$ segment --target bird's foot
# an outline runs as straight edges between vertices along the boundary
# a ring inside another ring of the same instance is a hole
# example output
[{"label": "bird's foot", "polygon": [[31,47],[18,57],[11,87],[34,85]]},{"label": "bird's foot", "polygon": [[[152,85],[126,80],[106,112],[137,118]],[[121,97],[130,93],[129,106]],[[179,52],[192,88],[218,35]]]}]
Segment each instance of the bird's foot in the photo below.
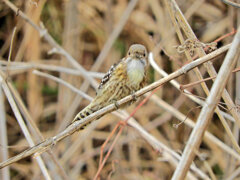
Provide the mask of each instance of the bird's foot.
[{"label": "bird's foot", "polygon": [[119,105],[117,101],[117,100],[114,99],[113,102],[115,106],[115,109],[118,110],[119,109]]},{"label": "bird's foot", "polygon": [[137,96],[136,98],[135,92],[133,92],[131,93],[132,99],[132,101],[135,102],[137,101]]}]

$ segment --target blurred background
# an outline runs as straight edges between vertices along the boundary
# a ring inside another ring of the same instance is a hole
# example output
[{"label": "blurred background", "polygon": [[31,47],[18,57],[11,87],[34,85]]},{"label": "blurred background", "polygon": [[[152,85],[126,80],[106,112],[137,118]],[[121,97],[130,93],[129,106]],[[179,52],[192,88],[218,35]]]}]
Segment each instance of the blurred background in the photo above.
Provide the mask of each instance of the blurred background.
[{"label": "blurred background", "polygon": [[[169,8],[162,0],[71,0],[57,1],[35,0],[12,0],[11,2],[39,27],[46,28],[47,32],[66,52],[59,51],[58,47],[45,38],[41,38],[40,33],[22,18],[20,14],[16,14],[5,1],[0,3],[0,68],[12,85],[14,98],[33,139],[36,144],[63,131],[77,113],[88,104],[89,100],[83,98],[69,88],[46,77],[42,77],[33,73],[34,69],[56,76],[93,97],[95,96],[95,89],[103,76],[111,66],[125,56],[126,52],[131,44],[138,43],[145,45],[149,52],[153,52],[155,61],[158,67],[170,74],[189,62],[184,53],[180,52],[178,48],[181,43],[176,33]],[[108,114],[85,130],[68,137],[55,145],[51,150],[41,155],[47,171],[52,179],[93,179],[98,169],[100,148],[118,122],[124,120],[113,114]],[[160,142],[164,144],[172,151],[181,155],[192,129],[189,125],[183,124],[176,129],[173,125],[181,122],[175,113],[182,113],[182,117],[188,117],[195,123],[201,109],[198,105],[169,83],[155,93],[157,100],[151,99],[138,110],[133,117],[139,124]],[[175,169],[170,157],[157,151],[132,127],[126,126],[123,131],[100,174],[100,179],[134,179],[139,180],[170,179]],[[239,9],[225,4],[218,0],[177,0],[176,2],[193,30],[199,41],[206,44],[211,43],[217,39],[234,31],[240,23],[240,14]],[[204,138],[194,162],[199,170],[212,179],[236,179],[239,171],[239,155],[234,155],[218,146],[217,142]],[[19,125],[3,91],[0,92],[1,105],[1,135],[0,162],[18,154],[29,147],[23,131]],[[31,179],[48,179],[43,174],[35,158],[28,157],[9,166],[0,171],[0,179],[26,180]],[[208,128],[209,132],[221,141],[224,147],[233,148],[217,115],[214,115]],[[239,82],[236,78],[236,74],[232,74],[227,85],[227,89],[233,101],[238,105]],[[197,75],[192,71],[176,79],[181,84],[187,84],[198,80]],[[188,88],[191,93],[204,99],[207,97],[199,84]],[[149,84],[163,77],[150,64],[149,71]],[[228,35],[216,43],[217,48],[224,46],[232,41],[234,35]],[[239,128],[235,123],[227,120],[231,129],[238,141],[239,135]],[[225,55],[224,53],[214,60],[213,65],[217,71],[220,67]],[[204,66],[200,66],[199,70],[204,78],[209,77]],[[95,86],[85,79],[86,73],[96,80]],[[130,114],[143,98],[125,110]],[[191,174],[197,179],[202,179],[194,170]],[[76,62],[86,70],[85,77]],[[206,81],[208,88],[212,87],[212,81]],[[7,63],[11,51],[11,62]],[[173,107],[174,111],[168,112],[169,108]],[[66,53],[72,56],[66,58]],[[110,143],[104,149],[109,149]]]}]

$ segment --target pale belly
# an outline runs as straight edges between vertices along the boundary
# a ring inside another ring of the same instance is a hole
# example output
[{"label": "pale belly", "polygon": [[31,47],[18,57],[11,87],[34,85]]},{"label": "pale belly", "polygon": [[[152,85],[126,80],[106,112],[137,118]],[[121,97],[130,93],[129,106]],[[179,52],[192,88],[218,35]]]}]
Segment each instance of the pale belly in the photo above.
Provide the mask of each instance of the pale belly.
[{"label": "pale belly", "polygon": [[127,73],[129,81],[130,86],[134,87],[134,89],[139,89],[139,86],[142,81],[143,81],[144,77],[144,66],[140,61],[134,60],[128,64],[128,69]]},{"label": "pale belly", "polygon": [[130,81],[129,83],[133,86],[137,86],[143,81],[144,75],[144,71],[139,70],[135,69],[137,70],[133,70],[128,73],[129,81]]}]

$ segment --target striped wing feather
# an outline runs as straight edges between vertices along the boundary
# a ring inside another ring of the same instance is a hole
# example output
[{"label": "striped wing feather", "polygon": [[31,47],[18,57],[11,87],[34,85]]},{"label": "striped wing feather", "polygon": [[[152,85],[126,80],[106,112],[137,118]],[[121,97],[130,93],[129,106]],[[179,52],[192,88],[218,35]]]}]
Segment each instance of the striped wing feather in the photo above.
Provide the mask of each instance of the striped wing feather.
[{"label": "striped wing feather", "polygon": [[105,84],[109,81],[113,73],[117,66],[122,60],[119,61],[111,66],[107,73],[106,73],[102,79],[100,84],[98,88],[98,90],[102,89]]}]

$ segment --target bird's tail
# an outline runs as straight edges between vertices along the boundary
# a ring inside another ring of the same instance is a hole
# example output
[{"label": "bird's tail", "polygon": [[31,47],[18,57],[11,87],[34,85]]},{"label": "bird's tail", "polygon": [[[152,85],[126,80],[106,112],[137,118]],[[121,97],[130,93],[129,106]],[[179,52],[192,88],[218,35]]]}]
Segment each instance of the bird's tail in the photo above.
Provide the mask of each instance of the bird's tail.
[{"label": "bird's tail", "polygon": [[[74,119],[71,123],[71,124],[75,122],[75,121],[79,121],[83,119],[93,113],[97,111],[98,110],[94,104],[92,103],[90,103],[90,104],[77,114]],[[85,127],[91,123],[91,122],[88,123],[84,125],[84,126],[79,129],[81,130],[85,128]]]}]

